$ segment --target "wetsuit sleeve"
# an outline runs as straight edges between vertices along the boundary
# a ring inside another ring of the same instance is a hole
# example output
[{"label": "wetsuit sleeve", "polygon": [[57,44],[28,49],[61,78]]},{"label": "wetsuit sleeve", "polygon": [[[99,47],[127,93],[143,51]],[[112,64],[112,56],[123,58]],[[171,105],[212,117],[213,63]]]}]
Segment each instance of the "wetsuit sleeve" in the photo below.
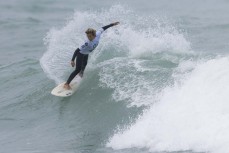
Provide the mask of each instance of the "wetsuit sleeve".
[{"label": "wetsuit sleeve", "polygon": [[72,61],[74,61],[77,55],[80,50],[81,49],[77,48],[74,53],[72,59]]},{"label": "wetsuit sleeve", "polygon": [[104,31],[109,28],[113,26],[114,26],[114,24],[110,24],[108,25],[107,25],[101,28],[104,30]]},{"label": "wetsuit sleeve", "polygon": [[111,24],[108,24],[110,25],[107,25],[103,27],[96,32],[96,36],[99,37],[100,37],[103,32],[107,29],[115,25]]}]

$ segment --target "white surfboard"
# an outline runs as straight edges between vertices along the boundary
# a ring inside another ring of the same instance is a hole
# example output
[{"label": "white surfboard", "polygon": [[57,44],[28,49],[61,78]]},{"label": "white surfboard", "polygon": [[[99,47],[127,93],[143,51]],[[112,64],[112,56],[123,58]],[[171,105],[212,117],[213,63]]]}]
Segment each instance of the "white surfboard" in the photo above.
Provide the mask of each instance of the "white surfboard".
[{"label": "white surfboard", "polygon": [[59,97],[68,97],[74,94],[78,88],[82,80],[82,79],[78,74],[72,81],[70,84],[71,88],[70,90],[64,89],[64,86],[65,82],[64,82],[60,84],[51,91],[51,94]]}]

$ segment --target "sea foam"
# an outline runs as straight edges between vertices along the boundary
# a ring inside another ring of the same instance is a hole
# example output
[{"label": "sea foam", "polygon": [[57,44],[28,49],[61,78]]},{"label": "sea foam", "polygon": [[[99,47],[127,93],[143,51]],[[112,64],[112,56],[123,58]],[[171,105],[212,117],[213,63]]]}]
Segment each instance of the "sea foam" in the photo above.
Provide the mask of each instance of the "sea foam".
[{"label": "sea foam", "polygon": [[161,95],[160,100],[154,104],[132,125],[126,130],[120,131],[112,136],[106,146],[115,149],[119,149],[136,147],[139,148],[147,148],[151,151],[170,151],[191,150],[199,152],[224,153],[229,153],[229,148],[228,144],[229,140],[229,120],[228,122],[229,116],[229,71],[228,67],[229,63],[229,58],[225,57],[225,58],[212,59],[198,64],[190,74],[185,76],[185,78],[181,84],[165,88]]}]

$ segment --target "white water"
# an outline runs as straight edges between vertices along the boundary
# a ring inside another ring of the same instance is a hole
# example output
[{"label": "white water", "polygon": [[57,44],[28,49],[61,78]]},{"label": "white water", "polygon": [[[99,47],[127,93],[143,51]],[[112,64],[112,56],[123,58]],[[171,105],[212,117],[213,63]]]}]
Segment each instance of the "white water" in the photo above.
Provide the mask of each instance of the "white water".
[{"label": "white water", "polygon": [[166,151],[189,150],[217,153],[228,153],[229,151],[229,103],[229,58],[219,58],[210,60],[197,65],[191,73],[185,76],[186,78],[181,85],[174,85],[176,86],[166,88],[161,94],[160,100],[155,104],[139,118],[135,124],[131,125],[129,129],[116,133],[110,140],[107,146],[116,149],[130,148],[134,147],[141,148],[149,148],[150,151]]}]

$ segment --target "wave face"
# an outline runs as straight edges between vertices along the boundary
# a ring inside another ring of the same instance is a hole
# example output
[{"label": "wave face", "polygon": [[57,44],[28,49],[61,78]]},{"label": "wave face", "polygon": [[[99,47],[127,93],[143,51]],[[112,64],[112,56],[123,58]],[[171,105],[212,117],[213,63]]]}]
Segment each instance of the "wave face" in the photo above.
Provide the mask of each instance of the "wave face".
[{"label": "wave face", "polygon": [[[95,12],[91,11],[77,11],[64,27],[59,29],[53,28],[49,32],[44,40],[47,45],[47,50],[40,60],[40,63],[47,76],[58,84],[66,79],[71,71],[69,64],[72,55],[75,49],[83,43],[85,38],[84,32],[89,26],[98,29],[106,24],[115,21],[120,21],[121,24],[106,31],[103,35],[100,43],[96,50],[91,54],[85,74],[85,79],[90,83],[83,83],[81,86],[88,89],[93,84],[99,94],[101,89],[112,92],[109,98],[114,102],[126,103],[127,108],[141,108],[145,109],[142,114],[138,117],[134,123],[124,123],[124,128],[113,127],[114,132],[106,142],[106,147],[110,147],[114,149],[139,148],[147,148],[150,152],[161,151],[181,151],[188,150],[217,153],[227,153],[229,149],[227,143],[229,140],[228,125],[229,106],[227,102],[229,99],[229,72],[227,69],[229,62],[228,58],[215,57],[211,55],[207,56],[198,54],[192,51],[190,43],[183,32],[164,17],[153,16],[149,17],[136,14],[129,9],[120,5],[116,5],[108,9]],[[92,83],[98,78],[98,84]],[[106,117],[110,114],[104,114]]]}]

